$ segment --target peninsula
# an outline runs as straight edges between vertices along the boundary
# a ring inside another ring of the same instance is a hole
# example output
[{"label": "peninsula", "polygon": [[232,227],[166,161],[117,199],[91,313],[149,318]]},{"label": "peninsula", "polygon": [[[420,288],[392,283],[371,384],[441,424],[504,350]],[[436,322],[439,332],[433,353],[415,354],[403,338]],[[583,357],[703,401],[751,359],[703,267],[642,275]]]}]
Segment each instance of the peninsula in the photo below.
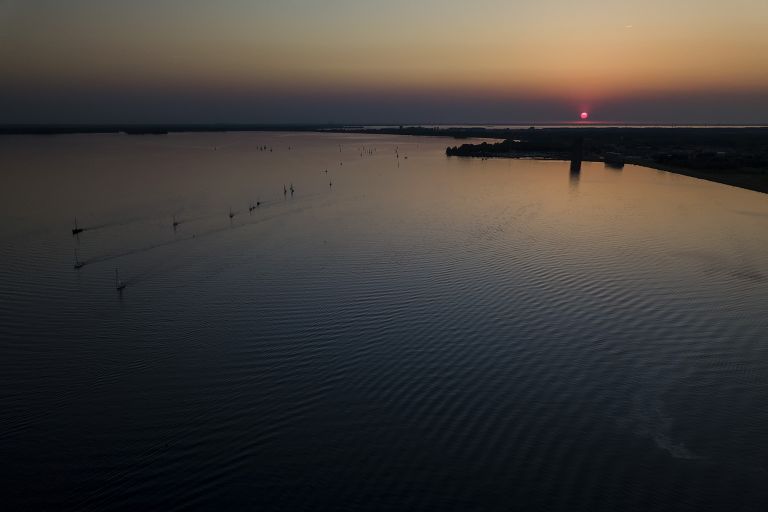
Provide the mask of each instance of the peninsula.
[{"label": "peninsula", "polygon": [[601,162],[614,166],[633,164],[690,176],[761,192],[768,193],[768,128],[578,128],[521,129],[505,133],[503,141],[492,143],[466,144],[446,148],[446,155],[461,157],[550,159]]}]

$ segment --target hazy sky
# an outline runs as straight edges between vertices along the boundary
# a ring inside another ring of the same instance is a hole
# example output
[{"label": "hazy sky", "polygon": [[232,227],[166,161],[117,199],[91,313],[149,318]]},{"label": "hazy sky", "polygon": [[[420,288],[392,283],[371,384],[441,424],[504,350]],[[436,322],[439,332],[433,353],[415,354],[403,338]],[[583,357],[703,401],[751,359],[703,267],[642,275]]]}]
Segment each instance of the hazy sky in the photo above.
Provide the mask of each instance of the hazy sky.
[{"label": "hazy sky", "polygon": [[768,0],[407,0],[291,0],[269,1],[223,0],[0,0],[0,122],[501,122],[549,122],[575,119],[581,110],[589,110],[595,120],[637,122],[695,122],[768,123]]}]

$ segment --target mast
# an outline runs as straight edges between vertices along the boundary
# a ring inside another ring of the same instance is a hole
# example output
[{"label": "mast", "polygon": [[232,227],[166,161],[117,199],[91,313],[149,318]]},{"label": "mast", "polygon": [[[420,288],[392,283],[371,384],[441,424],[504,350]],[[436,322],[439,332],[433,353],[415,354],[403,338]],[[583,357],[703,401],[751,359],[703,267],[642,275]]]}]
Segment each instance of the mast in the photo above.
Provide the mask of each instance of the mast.
[{"label": "mast", "polygon": [[85,263],[80,261],[79,261],[78,257],[77,248],[75,248],[74,251],[74,267],[75,269],[79,269],[85,265]]},{"label": "mast", "polygon": [[119,278],[118,270],[116,266],[115,271],[116,288],[118,291],[122,291],[124,289],[126,285]]},{"label": "mast", "polygon": [[72,230],[72,234],[74,235],[78,234],[83,231],[83,229],[78,227],[76,216],[74,219],[74,226]]}]

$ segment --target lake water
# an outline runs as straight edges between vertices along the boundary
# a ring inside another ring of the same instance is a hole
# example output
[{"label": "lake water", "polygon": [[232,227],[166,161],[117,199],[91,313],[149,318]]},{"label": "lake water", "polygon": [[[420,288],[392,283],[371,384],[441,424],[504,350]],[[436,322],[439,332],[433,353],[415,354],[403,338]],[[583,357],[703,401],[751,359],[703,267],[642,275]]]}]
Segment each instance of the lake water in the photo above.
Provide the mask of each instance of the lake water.
[{"label": "lake water", "polygon": [[[591,163],[572,175],[567,162],[446,158],[450,139],[320,134],[221,133],[156,136],[110,135],[0,138],[0,485],[3,510],[506,510],[587,511],[710,510],[763,511],[768,505],[768,195],[633,166],[618,170]],[[116,267],[127,288],[115,290]],[[74,216],[85,232],[71,236]],[[74,250],[85,266],[74,269]]]}]

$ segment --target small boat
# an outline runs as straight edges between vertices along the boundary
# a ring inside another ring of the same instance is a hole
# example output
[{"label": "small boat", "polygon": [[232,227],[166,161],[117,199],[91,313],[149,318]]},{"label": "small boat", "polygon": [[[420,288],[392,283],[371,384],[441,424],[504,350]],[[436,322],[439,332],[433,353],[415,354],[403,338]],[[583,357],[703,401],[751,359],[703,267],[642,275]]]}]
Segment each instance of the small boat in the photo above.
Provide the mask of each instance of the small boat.
[{"label": "small boat", "polygon": [[229,214],[229,218],[231,219],[233,218],[235,214],[232,211],[230,207]]},{"label": "small boat", "polygon": [[172,225],[174,229],[179,225],[179,222],[176,221],[175,214],[172,218]]},{"label": "small boat", "polygon": [[79,228],[77,224],[77,220],[75,216],[74,223],[74,227],[72,230],[72,235],[75,235],[81,233],[83,230],[83,228]]},{"label": "small boat", "polygon": [[124,289],[127,285],[122,281],[120,280],[118,270],[119,269],[115,268],[115,280],[116,290],[120,291]]},{"label": "small boat", "polygon": [[85,264],[85,263],[79,260],[77,254],[77,249],[75,249],[74,252],[74,269],[78,269],[82,268]]}]

